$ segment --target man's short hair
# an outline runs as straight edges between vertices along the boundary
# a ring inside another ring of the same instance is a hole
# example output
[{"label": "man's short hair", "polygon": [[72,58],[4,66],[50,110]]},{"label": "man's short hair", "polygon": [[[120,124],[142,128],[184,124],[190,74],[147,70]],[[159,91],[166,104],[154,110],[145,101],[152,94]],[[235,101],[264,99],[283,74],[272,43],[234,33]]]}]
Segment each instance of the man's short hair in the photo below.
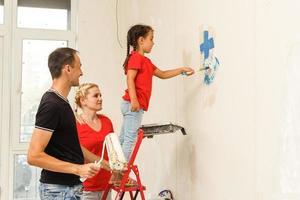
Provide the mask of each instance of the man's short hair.
[{"label": "man's short hair", "polygon": [[73,62],[75,58],[75,55],[78,51],[71,48],[65,47],[63,48],[58,48],[51,53],[48,58],[48,67],[50,71],[53,80],[54,79],[60,77],[60,74],[61,76],[63,66],[67,64],[71,65]]}]

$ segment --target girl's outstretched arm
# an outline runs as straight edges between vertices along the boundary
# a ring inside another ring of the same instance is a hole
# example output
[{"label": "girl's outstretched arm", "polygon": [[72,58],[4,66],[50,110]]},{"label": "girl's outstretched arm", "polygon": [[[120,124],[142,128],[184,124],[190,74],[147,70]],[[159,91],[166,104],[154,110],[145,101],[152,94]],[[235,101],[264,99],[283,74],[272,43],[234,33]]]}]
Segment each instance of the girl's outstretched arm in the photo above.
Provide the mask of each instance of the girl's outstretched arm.
[{"label": "girl's outstretched arm", "polygon": [[155,72],[154,70],[154,75],[159,78],[164,79],[168,79],[174,77],[183,73],[186,73],[188,76],[194,74],[194,70],[192,68],[188,67],[181,67],[179,68],[163,71],[158,68],[156,68]]},{"label": "girl's outstretched arm", "polygon": [[131,104],[131,111],[134,112],[139,111],[140,109],[140,105],[137,98],[135,84],[135,78],[137,74],[138,71],[136,70],[129,69],[127,72],[127,84],[130,98]]}]

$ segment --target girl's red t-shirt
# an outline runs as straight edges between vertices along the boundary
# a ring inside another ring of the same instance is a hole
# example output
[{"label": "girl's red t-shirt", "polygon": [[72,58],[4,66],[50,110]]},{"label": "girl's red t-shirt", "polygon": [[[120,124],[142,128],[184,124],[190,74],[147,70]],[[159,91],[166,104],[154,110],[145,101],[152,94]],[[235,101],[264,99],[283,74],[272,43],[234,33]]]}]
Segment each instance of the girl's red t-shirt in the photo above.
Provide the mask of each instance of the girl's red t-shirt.
[{"label": "girl's red t-shirt", "polygon": [[[146,111],[148,110],[150,100],[152,89],[152,80],[155,69],[156,71],[156,66],[152,63],[150,59],[142,55],[135,51],[133,51],[130,55],[127,66],[125,70],[126,75],[129,69],[132,69],[137,70],[137,74],[135,80],[135,86],[137,98],[140,105],[143,110]],[[130,102],[130,98],[129,94],[128,89],[126,89],[124,94],[123,99]]]}]

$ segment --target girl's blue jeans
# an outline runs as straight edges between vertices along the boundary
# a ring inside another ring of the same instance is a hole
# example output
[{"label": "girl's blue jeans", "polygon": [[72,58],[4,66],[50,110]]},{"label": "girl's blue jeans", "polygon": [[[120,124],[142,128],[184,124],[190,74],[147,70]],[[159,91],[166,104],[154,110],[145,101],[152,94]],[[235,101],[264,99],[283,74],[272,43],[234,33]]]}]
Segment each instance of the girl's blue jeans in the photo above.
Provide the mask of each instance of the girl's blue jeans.
[{"label": "girl's blue jeans", "polygon": [[119,137],[123,152],[125,157],[128,162],[137,137],[137,131],[138,129],[141,125],[142,118],[144,111],[145,110],[141,109],[140,110],[136,112],[132,112],[131,109],[131,103],[127,101],[123,100],[121,103],[121,110],[123,117],[123,122],[120,135]]}]

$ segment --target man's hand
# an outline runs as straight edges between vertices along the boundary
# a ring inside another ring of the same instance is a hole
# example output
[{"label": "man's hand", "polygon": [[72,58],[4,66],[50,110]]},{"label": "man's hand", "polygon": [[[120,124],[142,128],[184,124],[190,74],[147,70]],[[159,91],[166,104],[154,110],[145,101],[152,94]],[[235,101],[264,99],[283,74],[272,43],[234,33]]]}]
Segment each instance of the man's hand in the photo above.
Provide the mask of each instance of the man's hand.
[{"label": "man's hand", "polygon": [[98,164],[93,163],[90,163],[82,165],[77,165],[79,166],[77,170],[77,175],[83,178],[91,178],[97,174],[99,172],[100,168],[100,167],[96,165]]}]

